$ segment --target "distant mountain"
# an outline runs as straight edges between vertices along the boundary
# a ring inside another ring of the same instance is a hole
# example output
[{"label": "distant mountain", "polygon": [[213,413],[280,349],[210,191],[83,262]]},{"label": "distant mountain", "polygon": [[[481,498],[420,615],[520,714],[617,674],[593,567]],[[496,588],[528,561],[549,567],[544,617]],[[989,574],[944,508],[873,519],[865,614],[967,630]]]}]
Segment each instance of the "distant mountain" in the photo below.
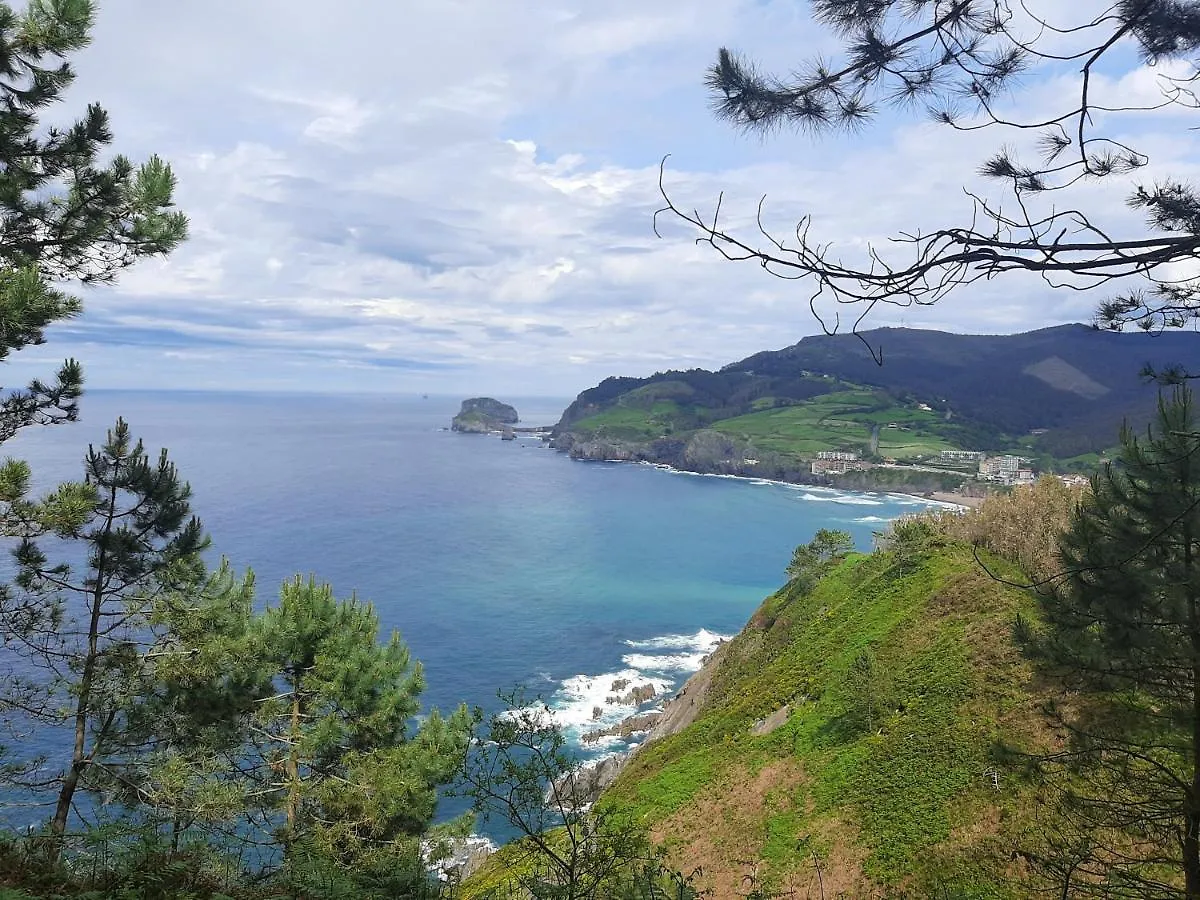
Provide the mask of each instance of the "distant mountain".
[{"label": "distant mountain", "polygon": [[[566,410],[556,429],[560,434],[595,434],[595,425],[605,425],[604,435],[648,441],[785,406],[803,404],[857,385],[868,386],[901,408],[928,408],[945,426],[922,426],[942,440],[979,449],[1004,449],[1018,439],[1033,452],[1064,458],[1112,447],[1123,419],[1139,428],[1152,414],[1158,391],[1139,374],[1147,366],[1179,365],[1200,373],[1200,335],[1189,332],[1120,334],[1072,324],[1012,335],[967,335],[903,328],[876,329],[856,335],[811,336],[785,349],[758,353],[716,371],[661,372],[647,378],[610,378],[582,393]],[[872,420],[866,411],[857,417],[868,424]],[[877,364],[868,345],[883,361]]]}]

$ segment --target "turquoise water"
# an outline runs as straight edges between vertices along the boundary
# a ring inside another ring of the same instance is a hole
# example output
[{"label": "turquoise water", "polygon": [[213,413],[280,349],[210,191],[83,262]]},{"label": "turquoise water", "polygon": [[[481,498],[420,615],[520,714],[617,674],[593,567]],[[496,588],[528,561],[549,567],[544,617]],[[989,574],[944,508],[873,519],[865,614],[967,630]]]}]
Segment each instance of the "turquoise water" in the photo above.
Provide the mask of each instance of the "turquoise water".
[{"label": "turquoise water", "polygon": [[[497,691],[520,684],[547,697],[571,735],[619,720],[634,708],[607,702],[614,679],[653,684],[660,695],[673,693],[721,636],[736,633],[764,597],[779,586],[792,549],[822,527],[846,528],[864,550],[889,518],[921,508],[920,501],[896,496],[859,494],[671,472],[640,465],[575,462],[529,438],[512,442],[444,430],[458,406],[457,398],[97,392],[84,397],[82,422],[57,428],[28,429],[4,447],[8,454],[28,459],[42,485],[80,475],[83,452],[122,414],[153,452],[164,445],[194,490],[194,508],[212,535],[214,552],[256,572],[260,602],[266,602],[289,575],[314,573],[341,594],[373,600],[385,627],[398,629],[426,668],[428,703],[448,709],[461,701],[494,709]],[[503,398],[515,404],[527,424],[551,424],[568,401]],[[622,741],[589,748],[591,754],[624,749]]]}]

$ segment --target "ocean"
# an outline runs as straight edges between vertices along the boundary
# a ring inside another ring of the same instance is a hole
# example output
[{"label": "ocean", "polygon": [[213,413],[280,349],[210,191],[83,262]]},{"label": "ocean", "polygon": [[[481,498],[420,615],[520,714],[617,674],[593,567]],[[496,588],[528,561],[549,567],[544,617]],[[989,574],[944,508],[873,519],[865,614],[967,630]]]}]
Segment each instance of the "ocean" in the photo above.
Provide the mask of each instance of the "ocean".
[{"label": "ocean", "polygon": [[[643,465],[573,461],[528,437],[502,443],[497,437],[455,434],[447,429],[461,397],[94,391],[84,396],[79,423],[26,429],[4,447],[5,454],[30,461],[39,486],[80,477],[87,444],[98,443],[120,414],[154,454],[163,446],[193,489],[193,506],[213,538],[213,556],[255,570],[259,603],[271,602],[285,578],[312,573],[338,594],[372,601],[386,630],[397,629],[426,669],[425,705],[449,710],[460,702],[496,710],[498,691],[520,686],[546,699],[582,756],[625,750],[630,742],[612,739],[583,747],[581,733],[615,723],[636,708],[607,701],[617,680],[656,688],[647,710],[674,692],[722,638],[737,633],[763,598],[781,586],[791,551],[821,527],[846,529],[864,550],[889,519],[924,507],[922,501],[897,495],[855,494],[750,480],[677,473]],[[502,398],[516,406],[525,425],[554,423],[570,399]]]}]

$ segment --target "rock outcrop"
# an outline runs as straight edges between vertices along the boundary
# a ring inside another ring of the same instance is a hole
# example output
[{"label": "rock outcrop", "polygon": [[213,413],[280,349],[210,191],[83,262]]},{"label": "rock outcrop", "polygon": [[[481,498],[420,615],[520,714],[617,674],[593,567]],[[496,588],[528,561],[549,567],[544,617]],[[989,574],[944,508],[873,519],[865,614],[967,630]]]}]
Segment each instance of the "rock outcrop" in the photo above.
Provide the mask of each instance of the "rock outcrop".
[{"label": "rock outcrop", "polygon": [[556,782],[555,787],[566,804],[581,806],[593,803],[608,786],[614,781],[629,757],[628,752],[605,757],[592,763],[584,764]]},{"label": "rock outcrop", "polygon": [[466,433],[484,433],[501,430],[506,426],[511,426],[519,421],[518,413],[514,407],[489,397],[481,397],[463,400],[459,413],[452,419],[451,430]]},{"label": "rock outcrop", "polygon": [[634,687],[623,695],[611,695],[606,698],[606,703],[627,706],[638,706],[654,698],[657,692],[653,684],[642,684]]},{"label": "rock outcrop", "polygon": [[[664,704],[662,710],[635,714],[608,728],[594,730],[582,736],[584,744],[594,743],[607,736],[629,737],[638,732],[648,732],[646,740],[628,752],[615,754],[581,767],[558,782],[558,788],[576,804],[593,803],[616,778],[629,759],[643,747],[655,741],[683,730],[697,718],[704,707],[711,682],[729,644],[723,641],[704,661],[702,667],[688,679],[678,693]],[[613,683],[612,689],[617,692],[629,686],[629,680],[619,679]],[[644,685],[651,692],[644,699],[652,699],[654,695],[653,685]],[[639,690],[635,688],[628,696]]]},{"label": "rock outcrop", "polygon": [[639,732],[646,732],[655,726],[662,717],[662,713],[657,711],[628,716],[619,723],[610,727],[591,731],[582,735],[581,740],[583,744],[593,744],[606,737],[618,737],[626,739]]}]

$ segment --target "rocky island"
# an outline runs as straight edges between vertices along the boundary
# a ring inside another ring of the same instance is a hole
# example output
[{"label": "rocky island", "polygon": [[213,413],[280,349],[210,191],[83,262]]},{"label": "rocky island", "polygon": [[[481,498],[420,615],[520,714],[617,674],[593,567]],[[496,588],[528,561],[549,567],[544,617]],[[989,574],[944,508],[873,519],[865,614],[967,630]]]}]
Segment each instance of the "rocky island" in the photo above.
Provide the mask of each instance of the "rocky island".
[{"label": "rocky island", "polygon": [[486,433],[497,430],[512,432],[505,426],[510,426],[520,421],[515,408],[492,398],[479,397],[463,400],[459,413],[452,419],[451,430],[466,433]]}]

